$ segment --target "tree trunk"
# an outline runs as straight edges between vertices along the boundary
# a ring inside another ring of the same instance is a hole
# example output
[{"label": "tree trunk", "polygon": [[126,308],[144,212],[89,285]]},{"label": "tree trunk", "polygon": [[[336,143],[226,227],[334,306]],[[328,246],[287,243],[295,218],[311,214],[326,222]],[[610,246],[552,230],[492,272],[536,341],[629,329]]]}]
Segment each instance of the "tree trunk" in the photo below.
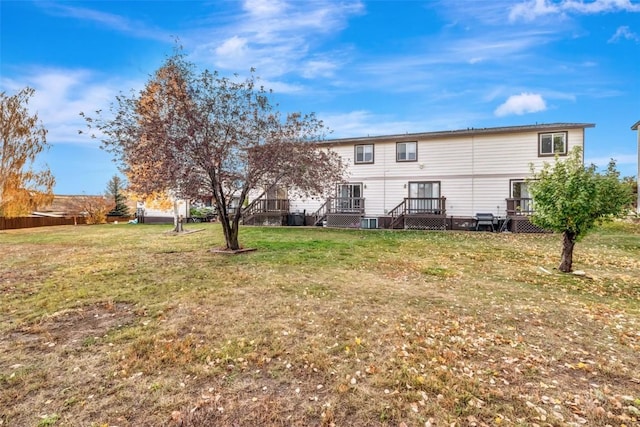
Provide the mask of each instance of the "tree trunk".
[{"label": "tree trunk", "polygon": [[233,227],[231,227],[229,235],[229,239],[227,241],[227,248],[230,250],[239,250],[240,248],[238,237],[239,231],[237,226]]},{"label": "tree trunk", "polygon": [[225,212],[220,212],[219,217],[223,229],[226,245],[226,249],[231,250],[236,250],[240,249],[238,238],[238,227],[234,220],[233,224],[229,216],[227,211],[223,211]]},{"label": "tree trunk", "polygon": [[183,216],[179,214],[179,210],[178,203],[175,199],[173,203],[174,217],[174,232],[180,233],[184,231],[183,228],[183,220],[184,220]]},{"label": "tree trunk", "polygon": [[182,216],[180,216],[175,223],[174,232],[181,233],[184,231],[183,226],[183,220]]},{"label": "tree trunk", "polygon": [[573,251],[576,239],[576,233],[568,231],[563,231],[563,245],[561,258],[561,262],[559,266],[559,270],[563,272],[568,273],[572,271],[572,261]]}]

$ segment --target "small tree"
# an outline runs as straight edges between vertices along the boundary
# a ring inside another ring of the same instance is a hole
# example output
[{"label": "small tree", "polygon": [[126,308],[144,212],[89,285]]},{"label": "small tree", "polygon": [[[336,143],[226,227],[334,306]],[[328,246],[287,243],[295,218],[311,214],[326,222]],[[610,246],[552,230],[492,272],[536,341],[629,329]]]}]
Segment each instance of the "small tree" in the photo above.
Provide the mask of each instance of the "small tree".
[{"label": "small tree", "polygon": [[126,205],[125,184],[121,178],[117,175],[114,175],[107,184],[106,195],[109,199],[113,200],[114,206],[108,214],[114,216],[129,216],[130,214],[128,206]]},{"label": "small tree", "polygon": [[53,199],[53,187],[55,183],[54,177],[47,168],[37,171],[33,168],[36,157],[48,146],[46,139],[46,130],[39,121],[37,114],[31,115],[27,108],[28,101],[35,91],[30,88],[26,88],[11,96],[7,96],[4,91],[0,93],[0,136],[1,140],[0,161],[0,216],[13,217],[28,214],[39,206],[51,203]]},{"label": "small tree", "polygon": [[337,153],[316,144],[323,136],[323,124],[313,115],[290,114],[284,119],[269,100],[270,92],[259,86],[253,73],[248,79],[225,78],[206,70],[201,73],[178,52],[168,59],[155,73],[142,91],[129,97],[120,95],[112,107],[113,120],[87,118],[89,126],[95,125],[104,135],[103,146],[117,156],[129,180],[130,189],[139,194],[165,192],[187,200],[195,200],[204,196],[213,197],[225,237],[227,250],[240,249],[238,238],[242,209],[230,209],[233,200],[245,201],[250,191],[262,191],[274,185],[287,186],[291,192],[306,195],[326,195],[334,183],[342,180],[345,167]]},{"label": "small tree", "polygon": [[109,212],[110,202],[105,197],[99,196],[90,196],[87,195],[76,198],[73,208],[74,214],[78,214],[86,218],[86,224],[101,224],[106,223],[107,212]]},{"label": "small tree", "polygon": [[527,182],[534,202],[534,213],[531,218],[532,223],[542,228],[563,233],[563,243],[561,259],[559,270],[563,272],[571,272],[574,245],[599,223],[624,215],[629,208],[632,199],[629,187],[620,181],[619,173],[616,169],[615,161],[611,161],[603,174],[597,173],[595,165],[584,166],[581,147],[574,147],[565,160],[556,159],[554,164],[545,163],[542,169],[536,173],[532,165],[533,177]]}]

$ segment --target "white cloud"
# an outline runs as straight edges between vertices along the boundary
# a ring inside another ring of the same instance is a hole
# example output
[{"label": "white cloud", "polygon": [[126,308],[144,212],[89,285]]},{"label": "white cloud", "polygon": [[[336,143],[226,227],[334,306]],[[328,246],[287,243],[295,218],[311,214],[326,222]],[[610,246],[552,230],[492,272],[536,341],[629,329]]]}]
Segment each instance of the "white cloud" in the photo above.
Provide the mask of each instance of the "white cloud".
[{"label": "white cloud", "polygon": [[616,166],[627,165],[637,165],[637,154],[631,153],[621,153],[619,154],[612,154],[609,156],[589,157],[585,158],[585,164],[594,164],[600,168],[606,168],[610,160],[613,159],[616,161]]},{"label": "white cloud", "polygon": [[446,112],[431,115],[427,118],[421,115],[410,118],[396,119],[401,114],[379,114],[366,110],[357,110],[346,112],[327,112],[319,113],[318,117],[323,120],[328,129],[335,132],[327,136],[331,139],[368,136],[397,135],[408,133],[462,129],[468,127],[470,122],[474,120],[473,114],[453,114]]},{"label": "white cloud", "polygon": [[148,25],[142,21],[133,21],[128,18],[116,14],[106,13],[92,9],[72,6],[64,4],[49,2],[35,2],[49,13],[59,16],[63,16],[85,21],[91,21],[103,26],[123,33],[130,34],[137,37],[158,40],[166,42],[172,40],[172,35],[162,30]]},{"label": "white cloud", "polygon": [[93,144],[97,143],[85,134],[79,134],[78,131],[87,129],[84,119],[78,114],[82,112],[95,116],[95,111],[101,109],[107,113],[109,106],[122,87],[142,87],[139,83],[106,80],[86,70],[70,69],[50,69],[28,70],[19,80],[11,79],[3,79],[0,83],[1,88],[12,92],[28,86],[35,89],[35,93],[28,106],[29,110],[38,114],[39,119],[47,130],[47,141],[51,143],[78,143]]},{"label": "white cloud", "polygon": [[425,129],[418,129],[420,125],[414,122],[393,120],[391,116],[375,114],[369,111],[363,110],[358,110],[345,113],[323,113],[318,115],[323,121],[329,130],[340,130],[328,136],[331,138],[339,138],[381,135],[399,134],[409,132],[418,132]]},{"label": "white cloud", "polygon": [[220,46],[215,49],[215,53],[219,56],[224,57],[241,57],[245,55],[247,51],[247,39],[236,36],[234,36],[224,41]]},{"label": "white cloud", "polygon": [[286,4],[282,1],[276,0],[245,0],[243,5],[243,9],[252,15],[257,16],[274,16],[280,14],[284,12],[286,8]]},{"label": "white cloud", "polygon": [[616,31],[616,32],[608,41],[608,43],[613,43],[618,41],[622,39],[629,40],[637,42],[640,42],[640,37],[637,33],[632,32],[628,26],[620,26]]},{"label": "white cloud", "polygon": [[540,94],[528,93],[522,93],[519,95],[515,95],[511,96],[493,112],[497,117],[503,117],[509,115],[520,115],[528,113],[532,113],[546,110],[546,103]]},{"label": "white cloud", "polygon": [[527,21],[532,21],[539,17],[543,17],[547,15],[562,15],[567,13],[588,14],[592,14],[618,12],[640,12],[640,4],[633,3],[629,0],[562,0],[558,2],[550,0],[528,0],[517,4],[511,8],[509,15],[509,20],[513,22],[521,19]]},{"label": "white cloud", "polygon": [[568,11],[574,11],[585,14],[605,13],[621,11],[634,12],[640,12],[640,5],[631,2],[631,0],[597,0],[593,1],[577,0],[566,0],[560,3],[562,8]]},{"label": "white cloud", "polygon": [[[338,3],[328,0],[309,2],[293,2],[262,0],[247,0],[242,5],[242,11],[229,22],[212,30],[211,28],[197,30],[190,35],[190,43],[196,47],[192,50],[195,61],[213,65],[217,69],[238,71],[256,68],[259,75],[273,80],[286,74],[297,74],[305,76],[319,76],[326,77],[339,67],[340,62],[330,59],[341,55],[339,51],[328,54],[317,51],[325,39],[345,28],[350,17],[362,13],[364,6],[358,1]],[[318,56],[323,56],[322,62],[315,62]]]},{"label": "white cloud", "polygon": [[513,22],[519,19],[530,21],[540,16],[559,13],[560,7],[546,0],[532,0],[517,4],[511,9],[509,16],[509,20]]},{"label": "white cloud", "polygon": [[336,62],[324,59],[322,60],[310,60],[303,64],[302,65],[301,73],[303,77],[310,79],[317,77],[333,77],[334,71],[338,68],[338,64]]}]

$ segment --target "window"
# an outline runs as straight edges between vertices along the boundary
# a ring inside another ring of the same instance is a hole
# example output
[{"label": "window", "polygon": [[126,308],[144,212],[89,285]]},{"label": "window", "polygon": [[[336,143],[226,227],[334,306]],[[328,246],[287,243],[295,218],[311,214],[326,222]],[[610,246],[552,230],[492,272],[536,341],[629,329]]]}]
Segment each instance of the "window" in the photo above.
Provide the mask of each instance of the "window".
[{"label": "window", "polygon": [[567,153],[567,132],[557,132],[555,133],[543,133],[539,134],[539,156],[566,155]]},{"label": "window", "polygon": [[374,163],[374,144],[368,144],[366,145],[355,145],[355,164],[366,163]]},{"label": "window", "polygon": [[423,212],[432,213],[439,213],[442,209],[440,195],[440,182],[409,182],[409,204],[408,208],[410,213],[419,213]]},{"label": "window", "polygon": [[398,142],[396,146],[396,159],[398,162],[405,161],[417,161],[417,142]]},{"label": "window", "polygon": [[510,183],[511,188],[510,191],[510,196],[513,200],[513,207],[515,215],[521,215],[531,213],[533,210],[533,201],[530,194],[528,190],[528,185],[526,181],[522,180],[511,180]]},{"label": "window", "polygon": [[362,183],[350,183],[348,184],[340,184],[337,189],[336,208],[339,212],[343,213],[356,212],[356,213],[361,212],[363,206],[362,189]]}]

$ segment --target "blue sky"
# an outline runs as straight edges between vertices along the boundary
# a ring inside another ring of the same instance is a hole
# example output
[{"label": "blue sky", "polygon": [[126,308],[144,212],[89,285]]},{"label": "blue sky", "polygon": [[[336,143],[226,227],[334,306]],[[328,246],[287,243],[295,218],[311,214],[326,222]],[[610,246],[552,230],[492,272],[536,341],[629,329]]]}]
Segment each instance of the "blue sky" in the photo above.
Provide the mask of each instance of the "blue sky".
[{"label": "blue sky", "polygon": [[187,54],[200,68],[244,75],[254,66],[282,111],[315,112],[333,132],[331,138],[558,122],[594,122],[597,127],[586,130],[586,160],[604,166],[612,156],[624,176],[637,175],[637,137],[630,127],[640,119],[640,1],[628,0],[555,0],[301,1],[256,0],[238,1],[0,1],[1,26],[0,89],[10,94],[28,85],[37,91],[30,105],[49,131],[50,149],[39,158],[50,167],[57,180],[55,191],[59,194],[101,194],[117,169],[109,154],[99,149],[99,143],[77,132],[85,126],[78,113],[106,109],[118,93],[141,89],[149,76],[173,50],[177,37]]}]

